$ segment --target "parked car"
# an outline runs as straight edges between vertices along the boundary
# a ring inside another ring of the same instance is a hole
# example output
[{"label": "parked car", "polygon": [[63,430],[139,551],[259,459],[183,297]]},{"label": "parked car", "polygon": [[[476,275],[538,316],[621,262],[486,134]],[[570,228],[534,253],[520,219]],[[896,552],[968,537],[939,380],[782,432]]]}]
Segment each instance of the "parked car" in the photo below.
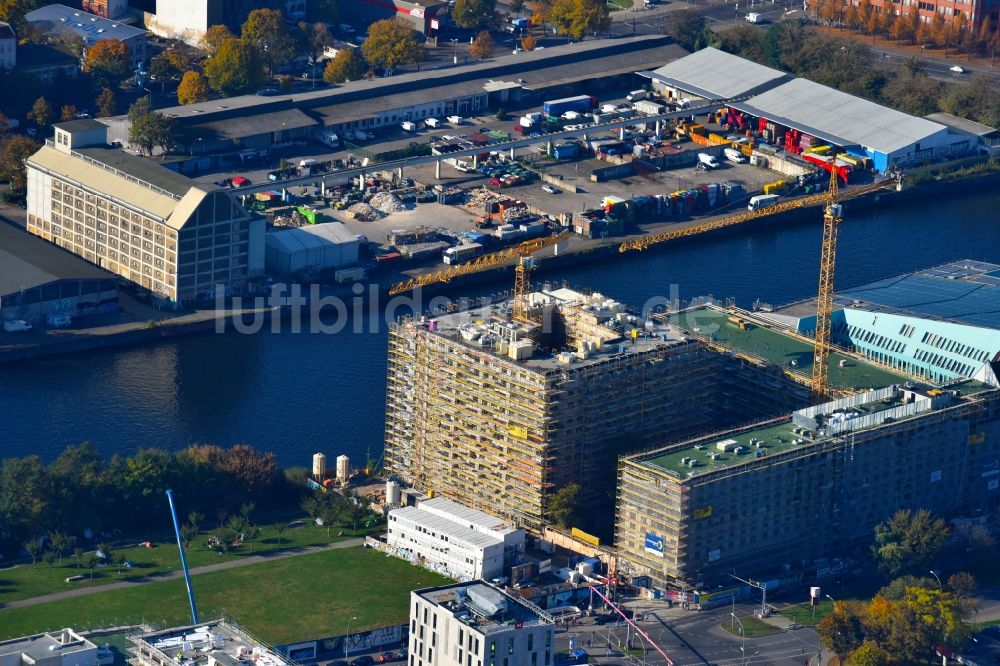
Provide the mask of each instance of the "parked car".
[{"label": "parked car", "polygon": [[961,74],[965,73],[965,69],[959,65],[954,65],[949,68],[951,72]]},{"label": "parked car", "polygon": [[550,194],[554,194],[558,191],[552,186],[547,184],[543,184],[545,185],[542,185],[542,190]]},{"label": "parked car", "polygon": [[32,326],[23,320],[7,320],[3,322],[3,329],[7,332],[21,332],[31,330]]}]

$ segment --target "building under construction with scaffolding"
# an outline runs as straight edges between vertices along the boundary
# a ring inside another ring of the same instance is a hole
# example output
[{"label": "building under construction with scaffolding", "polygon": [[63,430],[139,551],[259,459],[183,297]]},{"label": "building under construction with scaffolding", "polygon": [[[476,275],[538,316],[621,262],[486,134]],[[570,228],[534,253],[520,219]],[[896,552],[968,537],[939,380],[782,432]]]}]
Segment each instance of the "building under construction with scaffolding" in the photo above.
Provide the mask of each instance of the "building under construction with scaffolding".
[{"label": "building under construction with scaffolding", "polygon": [[[530,294],[531,323],[516,322],[509,302],[431,318],[401,320],[390,329],[385,453],[387,470],[422,491],[438,493],[535,531],[546,524],[545,497],[571,482],[580,484],[581,527],[608,536],[612,530],[617,456],[654,445],[782,414],[809,404],[808,378],[789,367],[756,355],[725,350],[713,327],[735,331],[734,337],[761,335],[754,326],[718,307],[682,322],[640,317],[612,299],[563,288]],[[832,381],[848,381],[852,387],[886,386],[901,377],[852,358],[850,366],[832,370]]]},{"label": "building under construction with scaffolding", "polygon": [[[925,508],[943,516],[954,516],[995,505],[1000,497],[1000,390],[972,379],[938,386],[919,384],[898,377],[898,382],[870,391],[856,392],[817,406],[798,409],[780,417],[734,429],[718,428],[714,433],[627,456],[620,459],[615,534],[620,576],[647,578],[655,589],[692,588],[726,582],[734,569],[745,575],[781,575],[781,571],[800,571],[862,539],[871,539],[873,527],[901,508]],[[696,309],[670,319],[703,331],[710,345],[725,345],[724,351],[746,354],[751,343],[719,323],[719,310]],[[893,376],[887,369],[870,366],[840,354],[831,354],[831,380],[847,372],[866,377],[871,388]],[[788,355],[796,337],[766,339],[783,333],[762,328],[754,344],[763,353]]]}]

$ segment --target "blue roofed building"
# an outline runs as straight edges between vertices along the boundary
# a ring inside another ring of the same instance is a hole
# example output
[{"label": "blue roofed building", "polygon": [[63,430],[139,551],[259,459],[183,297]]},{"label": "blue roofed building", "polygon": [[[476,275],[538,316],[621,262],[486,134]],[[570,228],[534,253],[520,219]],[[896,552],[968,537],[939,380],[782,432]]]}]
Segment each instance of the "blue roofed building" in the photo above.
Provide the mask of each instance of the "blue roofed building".
[{"label": "blue roofed building", "polygon": [[[926,269],[880,280],[838,291],[834,301],[832,339],[835,344],[852,349],[876,361],[935,382],[944,382],[964,377],[995,385],[1000,367],[1000,265],[972,260],[960,260]],[[815,299],[788,304],[764,315],[805,335],[812,335],[815,330]]]}]

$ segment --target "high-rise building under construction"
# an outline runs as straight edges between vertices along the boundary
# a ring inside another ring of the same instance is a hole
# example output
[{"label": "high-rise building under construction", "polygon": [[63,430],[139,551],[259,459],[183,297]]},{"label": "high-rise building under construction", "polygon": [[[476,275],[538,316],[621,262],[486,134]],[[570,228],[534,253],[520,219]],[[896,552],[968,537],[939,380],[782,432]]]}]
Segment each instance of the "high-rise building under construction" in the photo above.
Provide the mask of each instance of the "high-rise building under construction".
[{"label": "high-rise building under construction", "polygon": [[[642,448],[785,413],[808,404],[809,390],[802,377],[782,366],[750,354],[723,353],[707,331],[717,320],[709,316],[704,330],[643,319],[615,301],[563,288],[531,294],[534,323],[515,323],[509,302],[438,317],[402,320],[390,329],[386,430],[386,467],[423,492],[439,493],[534,530],[546,523],[545,500],[550,493],[570,483],[580,484],[581,525],[608,534],[612,525],[617,457]],[[867,386],[884,386],[899,378],[864,364],[873,376],[854,374]],[[729,325],[740,335],[754,335],[749,324]],[[711,310],[726,323],[726,312]]]}]

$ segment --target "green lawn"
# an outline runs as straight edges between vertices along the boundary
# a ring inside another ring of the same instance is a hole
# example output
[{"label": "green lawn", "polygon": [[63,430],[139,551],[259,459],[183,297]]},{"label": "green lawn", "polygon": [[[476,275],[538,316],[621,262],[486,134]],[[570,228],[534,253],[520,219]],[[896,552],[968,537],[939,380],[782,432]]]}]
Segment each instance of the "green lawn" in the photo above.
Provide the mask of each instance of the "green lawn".
[{"label": "green lawn", "polygon": [[[357,547],[311,554],[196,576],[192,580],[201,617],[208,618],[223,611],[263,641],[275,644],[344,633],[347,619],[356,616],[351,626],[359,630],[407,622],[410,590],[446,583],[449,579],[366,548]],[[177,579],[0,612],[0,640],[68,626],[79,629],[145,620],[164,626],[189,622],[187,599],[183,580]]]},{"label": "green lawn", "polygon": [[767,636],[782,632],[781,629],[773,625],[763,621],[753,616],[739,616],[739,622],[734,623],[731,618],[722,622],[720,626],[726,631],[736,636],[740,636],[740,621],[746,637],[750,638]]},{"label": "green lawn", "polygon": [[[125,580],[136,579],[181,569],[176,541],[158,541],[151,550],[141,546],[114,550],[115,554],[135,562],[133,569],[95,569],[92,582],[89,572],[71,556],[64,556],[62,566],[57,563],[50,569],[40,561],[33,567],[30,563],[0,570],[0,604],[15,600],[24,599],[74,588],[95,586]],[[259,538],[225,555],[209,550],[205,534],[193,540],[186,554],[189,568],[247,556],[328,544],[356,535],[350,528],[334,527],[329,538],[326,529],[302,520],[298,526],[287,528],[279,539],[274,524],[260,526],[262,531]],[[65,578],[83,574],[88,580],[66,584]],[[361,529],[359,535],[374,531]],[[343,531],[344,537],[336,536]]]},{"label": "green lawn", "polygon": [[793,622],[809,626],[813,626],[829,614],[833,612],[833,602],[825,599],[816,604],[814,616],[812,607],[807,604],[798,604],[787,606],[779,611],[779,614]]}]

